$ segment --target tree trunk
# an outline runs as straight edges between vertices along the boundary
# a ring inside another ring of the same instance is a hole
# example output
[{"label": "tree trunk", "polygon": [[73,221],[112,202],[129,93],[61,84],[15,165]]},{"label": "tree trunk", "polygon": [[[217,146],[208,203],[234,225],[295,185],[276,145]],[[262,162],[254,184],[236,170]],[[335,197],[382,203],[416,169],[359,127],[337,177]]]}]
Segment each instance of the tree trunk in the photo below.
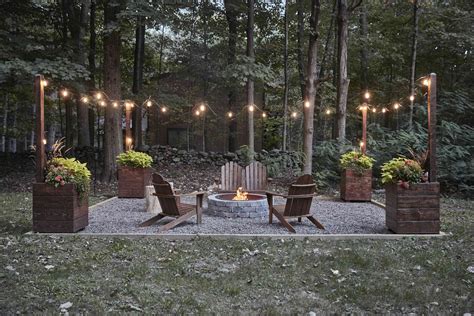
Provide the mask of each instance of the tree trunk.
[{"label": "tree trunk", "polygon": [[[91,91],[95,91],[95,82],[96,62],[95,58],[96,52],[96,28],[95,24],[96,20],[96,0],[91,0],[90,7],[90,21],[89,30],[90,34],[89,45],[89,56],[88,54],[89,68],[90,76],[89,87]],[[88,109],[89,129],[89,133],[90,145],[93,146],[95,145],[95,112],[93,107],[89,105]]]},{"label": "tree trunk", "polygon": [[287,148],[287,140],[288,118],[288,94],[289,90],[288,73],[288,47],[289,43],[288,39],[289,35],[289,30],[288,7],[288,0],[285,0],[284,26],[284,82],[285,80],[284,87],[284,91],[283,118],[284,122],[283,131],[283,139],[282,148],[285,152]]},{"label": "tree trunk", "polygon": [[[238,23],[237,20],[237,4],[235,0],[224,0],[225,12],[228,25],[228,31],[229,35],[228,40],[227,65],[231,65],[235,63],[236,59],[237,30]],[[237,123],[235,118],[229,118],[228,143],[228,149],[231,153],[237,150],[236,134],[237,130]],[[236,105],[236,93],[234,84],[231,81],[227,87],[228,91],[228,109],[231,113],[235,109]]]},{"label": "tree trunk", "polygon": [[[104,34],[103,42],[104,46],[104,86],[105,92],[111,100],[121,100],[121,94],[120,58],[121,40],[121,35],[117,16],[121,9],[122,4],[122,0],[106,0],[104,8],[104,26],[109,31]],[[116,156],[123,151],[123,143],[121,125],[121,109],[118,107],[113,107],[112,102],[107,102],[105,113],[104,162],[103,181],[110,182],[115,179],[116,171]]]},{"label": "tree trunk", "polygon": [[6,144],[7,138],[7,132],[8,112],[8,95],[9,94],[5,93],[4,102],[3,112],[2,133],[2,138],[1,136],[2,142],[1,151],[4,152],[6,152],[7,148]]},{"label": "tree trunk", "polygon": [[[247,22],[247,58],[248,56],[253,63],[255,58],[254,51],[254,0],[247,0],[248,17]],[[253,160],[254,152],[254,112],[249,110],[248,113],[248,144],[250,156],[250,160]],[[247,80],[246,89],[247,87],[247,106],[254,106],[254,81],[250,76]]]},{"label": "tree trunk", "polygon": [[309,102],[308,106],[303,106],[304,112],[303,133],[304,137],[303,146],[303,150],[305,157],[303,173],[308,174],[312,174],[313,137],[314,129],[314,108],[316,93],[316,87],[318,83],[317,72],[317,48],[319,33],[320,0],[311,0],[311,7],[310,30],[309,40],[307,68],[306,93],[305,102]]},{"label": "tree trunk", "polygon": [[[160,116],[159,118],[160,112],[156,106],[152,106],[148,111],[148,139],[151,145],[158,144],[159,122]],[[160,82],[163,71],[163,62],[164,40],[164,25],[162,25],[160,40],[159,58],[158,73],[157,85],[158,87],[157,91],[159,95],[160,89]]]},{"label": "tree trunk", "polygon": [[[136,38],[134,56],[134,62],[133,83],[132,92],[136,95],[141,91],[143,82],[143,71],[144,55],[145,33],[145,25],[143,17],[138,17],[137,21],[136,34]],[[142,106],[138,106],[134,108],[133,115],[133,136],[134,140],[135,148],[140,149],[143,147],[142,122]]]},{"label": "tree trunk", "polygon": [[[412,37],[411,58],[411,65],[410,88],[410,96],[414,95],[415,91],[415,84],[416,66],[417,48],[418,26],[419,15],[418,12],[418,0],[413,0],[413,33]],[[413,121],[414,101],[410,100],[410,108],[408,124],[409,129],[411,130],[413,125]]]},{"label": "tree trunk", "polygon": [[65,110],[65,114],[66,136],[66,148],[71,148],[71,150],[74,146],[74,130],[73,107],[73,101],[69,98],[64,98]]},{"label": "tree trunk", "polygon": [[304,4],[303,0],[297,0],[297,19],[298,23],[297,40],[297,60],[300,85],[301,95],[304,100],[306,93],[305,81],[304,62],[303,44],[304,32]]},{"label": "tree trunk", "polygon": [[348,16],[349,14],[347,4],[347,0],[338,0],[338,41],[337,64],[337,95],[336,108],[337,130],[337,138],[342,142],[346,136],[346,113],[348,93],[349,83],[349,79],[347,75],[347,67],[348,35]]},{"label": "tree trunk", "polygon": [[367,13],[367,9],[366,4],[363,3],[361,9],[359,18],[360,26],[360,32],[362,43],[360,53],[360,62],[361,70],[360,68],[361,78],[360,77],[361,84],[361,91],[368,91],[368,52],[367,48],[368,42],[368,30]]}]

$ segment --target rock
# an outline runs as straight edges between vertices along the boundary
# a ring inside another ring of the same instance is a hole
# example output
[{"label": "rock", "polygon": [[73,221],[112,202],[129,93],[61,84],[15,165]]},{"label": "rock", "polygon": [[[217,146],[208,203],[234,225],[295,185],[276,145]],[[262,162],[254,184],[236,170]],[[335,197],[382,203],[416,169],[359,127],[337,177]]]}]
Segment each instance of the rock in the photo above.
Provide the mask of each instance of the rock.
[{"label": "rock", "polygon": [[172,161],[177,163],[178,162],[182,161],[181,160],[180,158],[176,157],[177,158],[173,158]]},{"label": "rock", "polygon": [[73,303],[72,303],[68,301],[68,302],[61,304],[59,308],[62,310],[66,310],[73,306]]}]

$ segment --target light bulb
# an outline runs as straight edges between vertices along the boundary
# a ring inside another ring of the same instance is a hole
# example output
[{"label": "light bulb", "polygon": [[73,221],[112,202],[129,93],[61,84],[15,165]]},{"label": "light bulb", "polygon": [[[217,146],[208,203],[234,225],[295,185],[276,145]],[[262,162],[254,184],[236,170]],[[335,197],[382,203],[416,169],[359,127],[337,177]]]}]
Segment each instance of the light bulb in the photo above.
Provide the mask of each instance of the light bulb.
[{"label": "light bulb", "polygon": [[364,98],[368,100],[370,97],[370,93],[367,91],[366,93],[365,91]]},{"label": "light bulb", "polygon": [[88,98],[89,97],[83,97],[82,99],[83,103],[87,103],[89,101]]},{"label": "light bulb", "polygon": [[232,112],[228,112],[228,114],[227,114],[229,118],[232,118],[233,117],[233,113]]},{"label": "light bulb", "polygon": [[99,104],[104,107],[106,104],[104,101],[100,101]]},{"label": "light bulb", "polygon": [[262,118],[266,118],[267,116],[267,115],[264,111],[262,114]]},{"label": "light bulb", "polygon": [[161,110],[164,114],[167,110],[167,108],[166,107],[162,107]]},{"label": "light bulb", "polygon": [[47,144],[47,140],[45,139],[43,139],[43,144],[46,145]]},{"label": "light bulb", "polygon": [[409,99],[410,101],[414,101],[415,98],[414,95],[410,95]]},{"label": "light bulb", "polygon": [[102,100],[102,95],[99,91],[97,94],[96,92],[96,99],[100,100],[101,98]]},{"label": "light bulb", "polygon": [[64,91],[63,89],[61,93],[63,97],[67,97],[69,93],[68,92],[65,88]]},{"label": "light bulb", "polygon": [[200,104],[199,110],[202,112],[204,112],[206,108],[204,104],[202,104],[201,106]]},{"label": "light bulb", "polygon": [[308,107],[309,109],[310,105],[309,101],[305,101],[304,105],[307,109]]},{"label": "light bulb", "polygon": [[253,112],[255,108],[254,109],[254,105],[249,105],[248,110],[251,112]]},{"label": "light bulb", "polygon": [[376,108],[373,108],[372,111],[374,113],[376,113]]},{"label": "light bulb", "polygon": [[330,115],[331,113],[330,109],[327,109],[326,112],[327,115]]},{"label": "light bulb", "polygon": [[46,80],[42,80],[41,82],[44,87],[46,87],[48,85],[48,81]]},{"label": "light bulb", "polygon": [[430,80],[428,79],[424,79],[423,81],[423,85],[428,86],[429,86],[430,82]]},{"label": "light bulb", "polygon": [[364,142],[362,140],[360,143],[360,147],[363,147],[364,146]]},{"label": "light bulb", "polygon": [[151,100],[147,101],[146,105],[148,106],[146,107],[151,107],[152,106],[152,102],[150,101]]},{"label": "light bulb", "polygon": [[400,104],[399,103],[395,103],[394,105],[394,109],[398,109],[400,106]]},{"label": "light bulb", "polygon": [[196,116],[199,116],[200,115],[200,111],[198,110],[195,111]]},{"label": "light bulb", "polygon": [[130,144],[132,143],[132,138],[128,137],[127,136],[126,141],[129,145]]},{"label": "light bulb", "polygon": [[114,108],[118,107],[118,102],[114,101],[112,104]]},{"label": "light bulb", "polygon": [[294,112],[290,115],[294,118],[298,117],[297,116],[297,113],[295,112]]},{"label": "light bulb", "polygon": [[384,113],[388,110],[385,108],[384,108],[382,109],[382,113]]}]

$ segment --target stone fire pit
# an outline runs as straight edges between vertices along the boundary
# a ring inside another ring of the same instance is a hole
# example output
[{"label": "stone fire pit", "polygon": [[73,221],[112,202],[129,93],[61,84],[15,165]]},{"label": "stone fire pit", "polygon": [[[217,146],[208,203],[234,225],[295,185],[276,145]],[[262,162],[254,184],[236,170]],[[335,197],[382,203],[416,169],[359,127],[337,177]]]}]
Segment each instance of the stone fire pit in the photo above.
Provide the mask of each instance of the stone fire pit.
[{"label": "stone fire pit", "polygon": [[205,213],[213,216],[233,218],[260,218],[268,215],[268,204],[265,195],[248,193],[247,200],[233,200],[236,194],[232,193],[224,193],[220,194],[216,194],[208,196],[208,209]]}]

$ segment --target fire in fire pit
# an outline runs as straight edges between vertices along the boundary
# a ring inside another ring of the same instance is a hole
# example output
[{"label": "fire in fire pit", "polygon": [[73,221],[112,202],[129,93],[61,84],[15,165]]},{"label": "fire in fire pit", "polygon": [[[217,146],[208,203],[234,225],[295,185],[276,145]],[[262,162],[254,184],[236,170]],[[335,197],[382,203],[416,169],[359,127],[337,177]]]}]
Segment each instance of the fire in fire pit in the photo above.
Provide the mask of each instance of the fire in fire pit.
[{"label": "fire in fire pit", "polygon": [[243,191],[243,188],[241,187],[240,186],[237,190],[236,195],[231,199],[233,200],[240,201],[244,201],[248,200],[248,192]]}]

